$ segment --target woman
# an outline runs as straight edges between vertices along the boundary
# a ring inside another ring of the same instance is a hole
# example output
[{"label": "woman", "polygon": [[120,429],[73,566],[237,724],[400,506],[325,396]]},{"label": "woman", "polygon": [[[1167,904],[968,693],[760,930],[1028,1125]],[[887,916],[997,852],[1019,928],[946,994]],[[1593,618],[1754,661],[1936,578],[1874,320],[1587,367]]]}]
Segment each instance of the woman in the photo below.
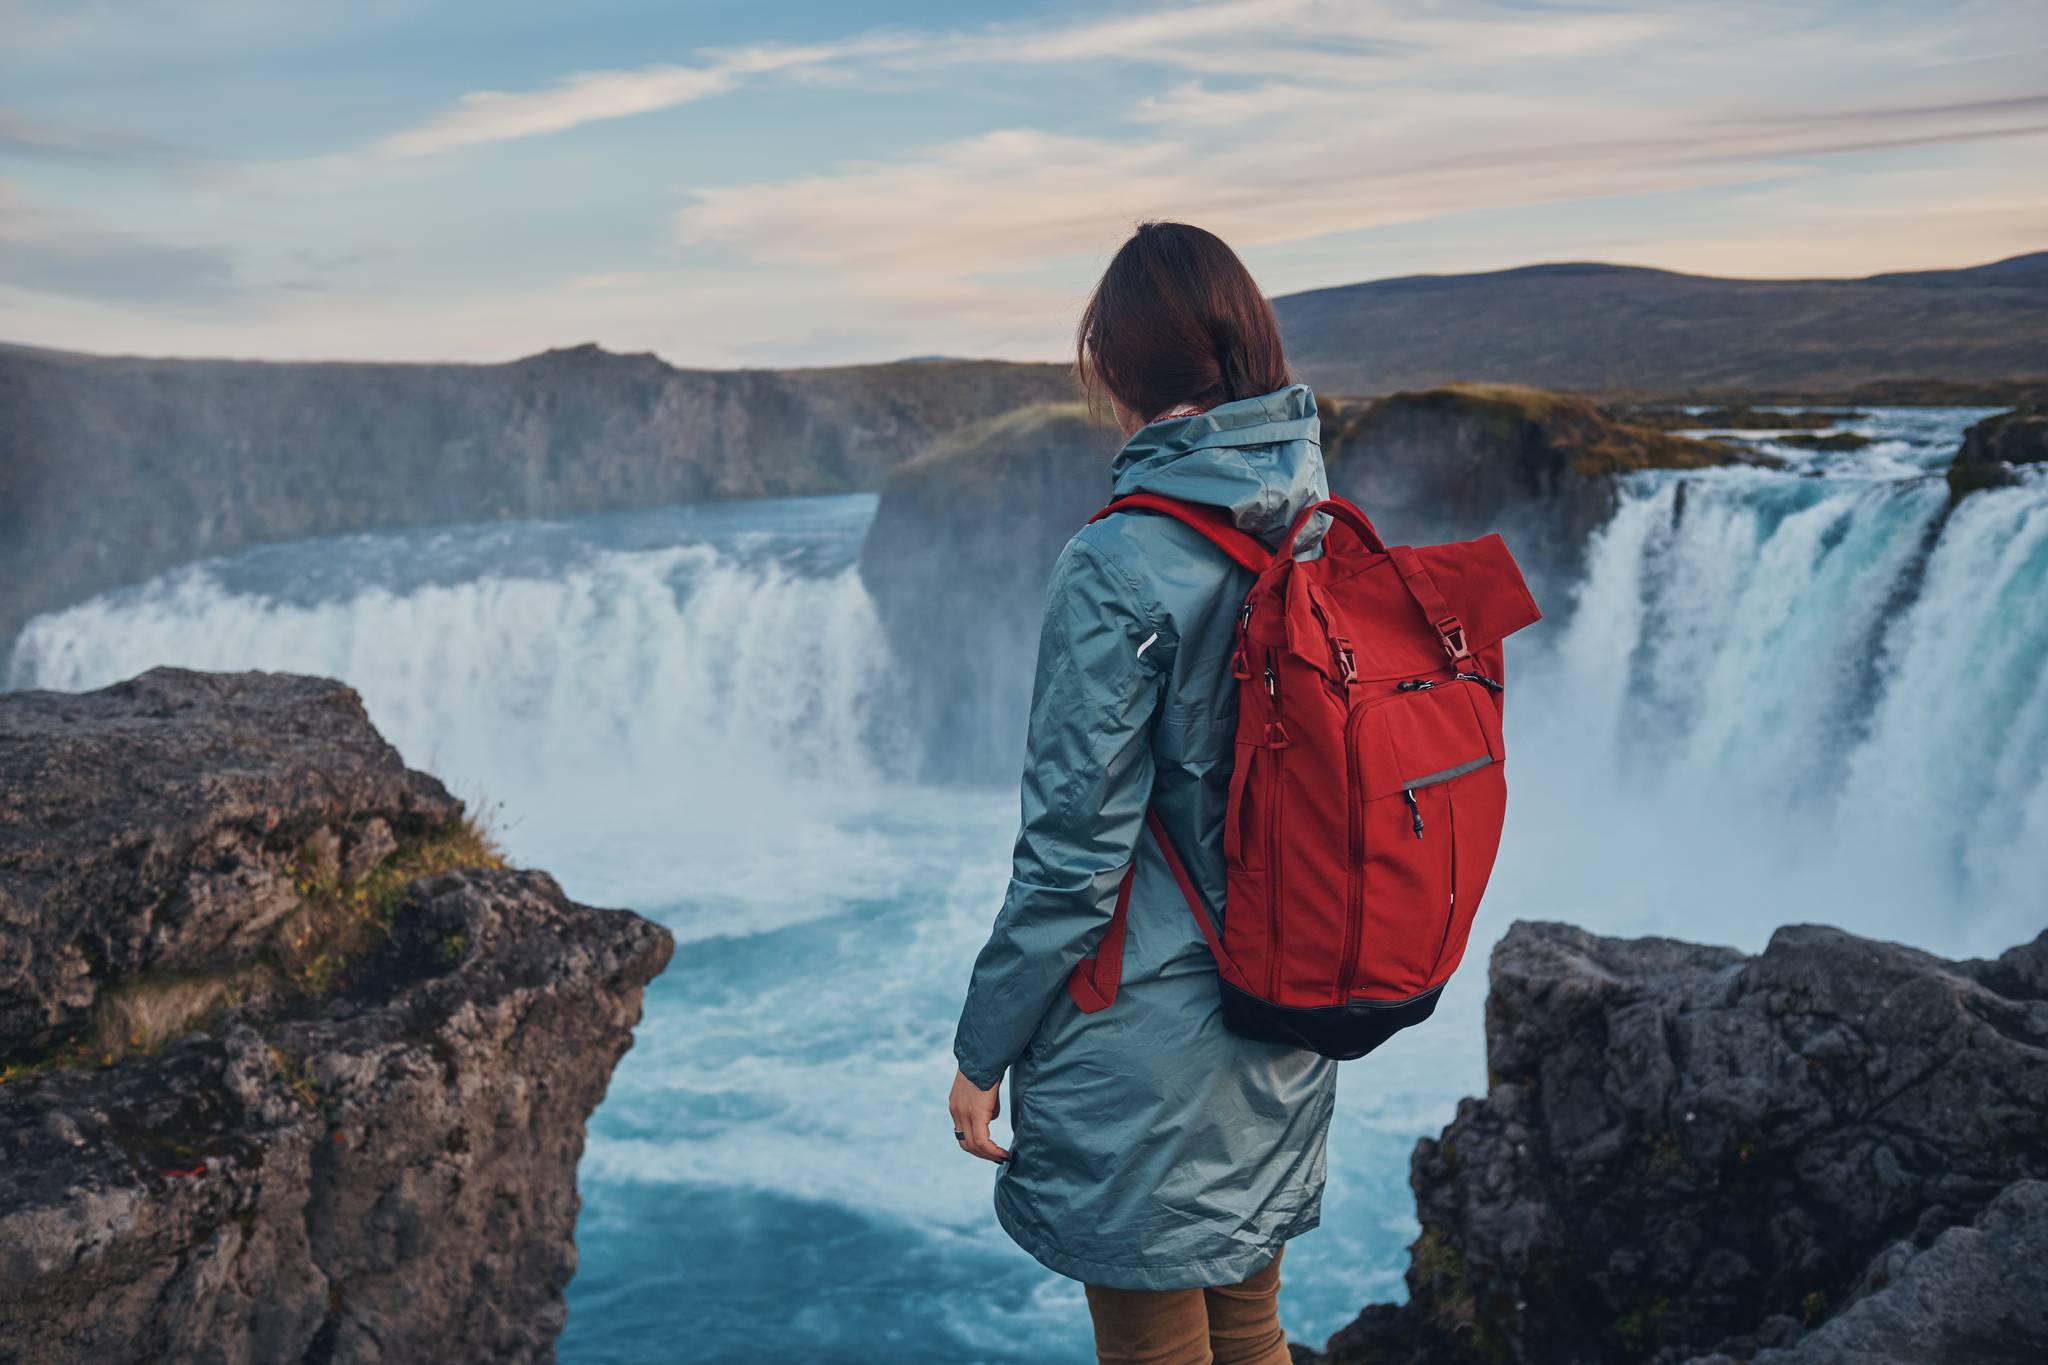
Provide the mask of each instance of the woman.
[{"label": "woman", "polygon": [[[1194,531],[1167,517],[1132,511],[1091,523],[1070,540],[1053,570],[1039,651],[1012,879],[989,941],[978,957],[957,1033],[951,1112],[962,1149],[1002,1165],[994,1193],[998,1219],[1014,1239],[1051,1269],[1085,1282],[1101,1362],[1231,1362],[1282,1365],[1290,1358],[1277,1319],[1278,1262],[1284,1242],[1318,1224],[1336,1066],[1318,1055],[1238,1038],[1221,1025],[1216,965],[1144,819],[1152,807],[1219,922],[1226,874],[1221,832],[1231,769],[1238,686],[1229,669],[1232,630],[1251,577]],[[1147,491],[1227,509],[1238,527],[1273,546],[1302,510],[1327,496],[1313,394],[1290,381],[1273,311],[1235,254],[1215,236],[1185,224],[1145,223],[1115,255],[1082,316],[1077,369],[1092,399],[1107,396],[1127,439],[1111,468],[1115,496]],[[1075,965],[1097,945],[1135,858],[1120,990],[1111,1008],[1084,1014],[1063,989]],[[1012,1151],[990,1139],[1004,1073],[1011,1077]],[[1311,525],[1297,553],[1312,553],[1320,535]]]}]

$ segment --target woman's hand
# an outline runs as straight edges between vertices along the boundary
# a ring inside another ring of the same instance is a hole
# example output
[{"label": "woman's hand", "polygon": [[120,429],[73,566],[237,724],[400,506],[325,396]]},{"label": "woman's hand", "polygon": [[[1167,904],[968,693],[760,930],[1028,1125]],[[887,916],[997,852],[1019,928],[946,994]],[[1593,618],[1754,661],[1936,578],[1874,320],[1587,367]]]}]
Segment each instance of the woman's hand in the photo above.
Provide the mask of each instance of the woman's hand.
[{"label": "woman's hand", "polygon": [[987,1090],[982,1090],[962,1073],[956,1071],[948,1102],[954,1128],[964,1151],[998,1164],[1007,1161],[1010,1153],[994,1144],[990,1134],[990,1124],[1000,1113],[1001,1077]]}]

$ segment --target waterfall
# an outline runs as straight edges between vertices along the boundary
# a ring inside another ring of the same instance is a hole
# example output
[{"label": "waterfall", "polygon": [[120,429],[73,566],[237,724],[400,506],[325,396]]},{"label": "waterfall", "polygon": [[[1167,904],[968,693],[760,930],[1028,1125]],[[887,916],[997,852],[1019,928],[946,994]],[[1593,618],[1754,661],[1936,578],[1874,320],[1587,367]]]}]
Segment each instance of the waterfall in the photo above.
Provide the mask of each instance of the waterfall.
[{"label": "waterfall", "polygon": [[792,841],[818,856],[830,814],[910,768],[910,739],[877,708],[887,657],[880,628],[850,560],[872,500],[858,499],[827,562],[787,553],[790,538],[753,529],[707,541],[620,550],[614,523],[566,547],[549,539],[559,526],[453,528],[435,538],[375,535],[280,547],[185,568],[31,621],[16,643],[6,675],[10,687],[93,689],[163,663],[202,669],[264,669],[338,676],[359,690],[371,718],[411,765],[434,771],[460,794],[517,822],[518,852],[604,896],[657,903],[678,891],[675,870],[694,861],[708,870],[693,887],[788,854]]},{"label": "waterfall", "polygon": [[1945,950],[1994,952],[2040,930],[2048,904],[2048,679],[2048,482],[1971,496],[1951,513],[1940,480],[1815,478],[1730,470],[1702,476],[1640,475],[1591,550],[1567,629],[1534,652],[1509,715],[1522,783],[1510,853],[1541,891],[1531,909],[1622,927],[1694,924],[1697,936],[1749,943],[1780,921],[1824,920]]},{"label": "waterfall", "polygon": [[[1903,436],[1834,463],[1633,476],[1615,516],[1594,541],[1574,600],[1511,648],[1509,715],[1517,790],[1493,914],[1561,917],[1622,932],[1676,927],[1753,946],[1776,923],[1815,918],[1948,951],[1996,951],[2040,927],[2048,856],[2048,480],[1974,494],[1950,511],[1944,484],[1924,473],[1953,439],[1956,423],[1913,412],[1888,419]],[[595,893],[656,902],[684,893],[675,870],[701,856],[691,892],[720,877],[813,875],[832,887],[831,858],[866,867],[888,862],[873,849],[847,850],[849,809],[873,809],[914,773],[914,723],[893,706],[884,638],[852,564],[874,500],[842,497],[359,536],[255,550],[189,567],[33,620],[15,644],[8,684],[83,690],[162,664],[329,673],[358,687],[375,722],[408,758],[521,824],[521,852],[576,873]]]}]

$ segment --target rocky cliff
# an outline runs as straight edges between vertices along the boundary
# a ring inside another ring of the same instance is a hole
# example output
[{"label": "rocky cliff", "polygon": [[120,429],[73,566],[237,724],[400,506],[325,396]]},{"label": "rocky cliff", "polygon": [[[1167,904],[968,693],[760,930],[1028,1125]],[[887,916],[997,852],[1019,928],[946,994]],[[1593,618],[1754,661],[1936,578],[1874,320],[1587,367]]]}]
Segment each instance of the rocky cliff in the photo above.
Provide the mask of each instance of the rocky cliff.
[{"label": "rocky cliff", "polygon": [[0,345],[0,652],[28,616],[194,559],[255,543],[398,525],[545,515],[721,497],[834,492],[876,486],[883,472],[945,434],[994,411],[1072,395],[1062,366],[953,361],[789,371],[688,371],[647,355],[613,355],[587,345],[500,365],[296,364],[107,358]]},{"label": "rocky cliff", "polygon": [[1486,1017],[1490,1088],[1413,1153],[1412,1178],[1420,1224],[1404,1305],[1374,1305],[1312,1358],[1328,1365],[1476,1362],[1769,1362],[1773,1365],[2036,1361],[2048,1357],[2048,952],[2048,934],[1992,960],[1954,962],[1815,925],[1781,929],[1759,956],[1659,939],[1615,940],[1559,924],[1517,923],[1494,949]]},{"label": "rocky cliff", "polygon": [[[860,568],[904,671],[904,691],[936,775],[1008,780],[1018,764],[1045,582],[1061,546],[1109,494],[1108,465],[1119,443],[1114,429],[1090,424],[1078,404],[1026,409],[967,428],[891,474],[863,549]],[[1457,386],[1373,401],[1323,403],[1324,438],[1332,485],[1367,509],[1390,539],[1423,543],[1503,530],[1542,600],[1564,600],[1543,588],[1575,577],[1585,538],[1613,511],[1618,473],[1648,467],[1692,468],[1754,457],[1738,449],[1611,420],[1587,400],[1506,386]]]},{"label": "rocky cliff", "polygon": [[1325,419],[1325,449],[1333,489],[1366,509],[1390,542],[1425,543],[1463,539],[1498,530],[1507,538],[1542,601],[1564,601],[1564,587],[1579,578],[1586,541],[1613,514],[1619,494],[1615,475],[1648,468],[1698,469],[1761,458],[1741,446],[1693,439],[1611,416],[1587,399],[1513,385],[1452,384],[1428,391],[1399,393],[1365,404],[1344,404]]},{"label": "rocky cliff", "polygon": [[584,1127],[638,1021],[642,990],[670,955],[669,935],[633,914],[578,906],[543,872],[511,870],[438,781],[405,768],[343,685],[314,678],[159,670],[92,694],[0,694],[0,1362],[549,1360],[564,1315]]},{"label": "rocky cliff", "polygon": [[1947,475],[1953,499],[1984,488],[2011,486],[2020,482],[2016,467],[2048,464],[2048,405],[2031,404],[1978,421],[1969,428]]}]

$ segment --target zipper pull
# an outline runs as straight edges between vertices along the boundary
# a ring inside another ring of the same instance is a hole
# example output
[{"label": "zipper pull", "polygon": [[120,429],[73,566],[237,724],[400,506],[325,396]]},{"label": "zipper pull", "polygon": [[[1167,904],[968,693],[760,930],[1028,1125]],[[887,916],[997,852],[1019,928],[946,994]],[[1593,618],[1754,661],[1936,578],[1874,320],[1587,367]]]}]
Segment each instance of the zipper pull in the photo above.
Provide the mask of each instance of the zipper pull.
[{"label": "zipper pull", "polygon": [[1270,653],[1264,671],[1265,686],[1270,698],[1277,702],[1277,677]]},{"label": "zipper pull", "polygon": [[1248,636],[1248,625],[1253,609],[1252,602],[1248,597],[1239,611],[1237,626],[1239,638],[1232,657],[1231,672],[1233,677],[1241,682],[1248,679],[1251,675],[1248,660],[1249,641]]},{"label": "zipper pull", "polygon": [[1436,686],[1436,682],[1429,680],[1411,680],[1398,683],[1397,692],[1417,692],[1430,690]]},{"label": "zipper pull", "polygon": [[1459,672],[1454,675],[1453,681],[1461,680],[1478,682],[1488,689],[1496,693],[1504,693],[1504,685],[1487,676],[1474,672]]},{"label": "zipper pull", "polygon": [[1424,823],[1419,811],[1419,807],[1415,793],[1412,788],[1406,788],[1403,792],[1404,798],[1411,812],[1413,830],[1415,837],[1419,840],[1423,837]]}]

